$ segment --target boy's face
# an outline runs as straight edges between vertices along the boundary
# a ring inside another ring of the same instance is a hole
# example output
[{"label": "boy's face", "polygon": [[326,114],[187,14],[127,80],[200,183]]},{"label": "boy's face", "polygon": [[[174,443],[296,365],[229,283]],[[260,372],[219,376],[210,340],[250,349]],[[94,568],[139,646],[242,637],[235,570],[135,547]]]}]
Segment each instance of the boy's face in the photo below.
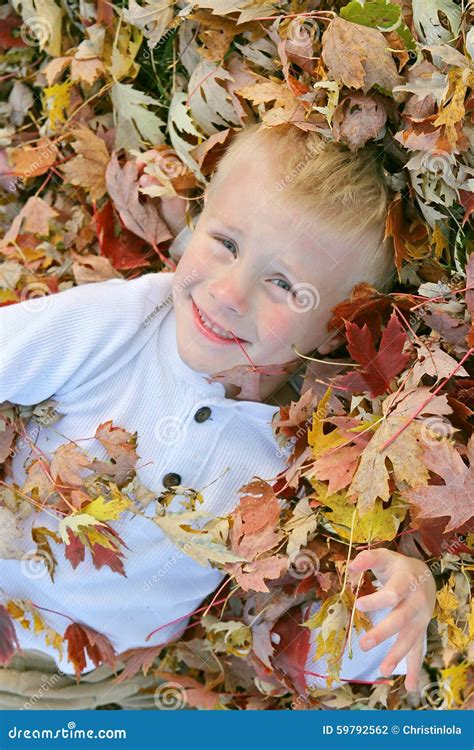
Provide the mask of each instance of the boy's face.
[{"label": "boy's face", "polygon": [[[211,196],[206,196],[205,206],[175,273],[173,294],[176,316],[178,349],[181,359],[195,371],[211,374],[240,365],[258,365],[281,364],[297,359],[292,344],[300,353],[308,354],[318,347],[322,351],[332,348],[326,326],[333,306],[346,297],[350,288],[351,264],[350,259],[354,252],[327,222],[315,218],[307,228],[297,231],[293,226],[298,218],[298,208],[285,203],[285,187],[279,191],[271,165],[264,166],[270,159],[240,159],[220,180]],[[197,316],[197,310],[217,324],[222,332],[233,333],[240,340],[241,348],[234,339],[227,340],[205,331]]]}]

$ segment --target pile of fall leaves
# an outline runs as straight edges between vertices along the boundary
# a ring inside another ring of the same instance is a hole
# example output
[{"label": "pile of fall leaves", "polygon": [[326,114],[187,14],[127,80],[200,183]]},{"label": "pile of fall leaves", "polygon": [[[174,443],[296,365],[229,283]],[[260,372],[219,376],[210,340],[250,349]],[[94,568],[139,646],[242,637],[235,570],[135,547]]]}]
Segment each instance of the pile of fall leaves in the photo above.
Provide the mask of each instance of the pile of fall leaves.
[{"label": "pile of fall leaves", "polygon": [[[382,295],[367,284],[357,285],[349,299],[334,308],[330,328],[344,332],[352,369],[309,362],[299,400],[280,410],[274,424],[276,438],[289,452],[288,468],[273,485],[250,477],[231,516],[203,521],[199,493],[189,490],[180,513],[166,513],[174,491],[159,496],[155,521],[189,556],[229,573],[220,589],[193,615],[181,638],[171,644],[126,652],[120,681],[142,669],[183,688],[188,704],[202,708],[260,709],[357,708],[455,708],[471,706],[473,611],[470,580],[474,534],[474,440],[472,430],[474,325],[474,237],[470,218],[474,210],[474,3],[461,0],[404,0],[363,2],[216,0],[190,3],[147,0],[114,3],[47,0],[12,0],[0,7],[0,116],[1,251],[0,305],[56,293],[78,284],[176,268],[169,253],[178,205],[200,194],[235,132],[248,122],[261,121],[269,128],[284,123],[337,140],[353,151],[369,142],[378,144],[392,196],[385,230],[393,239],[398,280],[394,292]],[[355,597],[375,590],[369,574],[352,583],[346,566],[359,550],[381,546],[424,559],[438,582],[436,613],[429,630],[420,696],[407,695],[401,677],[373,685],[353,682],[337,687],[338,666],[350,627],[368,628],[367,618],[354,608]],[[108,523],[153,497],[135,475],[137,436],[107,422],[95,434],[109,452],[111,462],[81,461],[72,445],[61,446],[48,464],[38,455],[30,470],[29,482],[42,472],[44,497],[62,513],[57,534],[34,528],[33,541],[54,562],[54,544],[66,544],[69,562],[75,567],[90,553],[97,569],[105,564],[122,574],[121,540]],[[96,664],[115,660],[106,642],[88,642],[88,633],[72,624],[64,634],[52,633],[30,601],[0,602],[0,642],[4,662],[15,645],[14,621],[43,633],[50,643],[76,645],[73,660],[79,679],[86,650]],[[46,425],[54,421],[54,401],[26,408],[3,403],[0,413],[0,450],[6,476],[17,441],[31,439],[27,424]],[[318,654],[328,654],[326,689],[304,690],[304,672],[310,628],[317,629]],[[1,483],[0,507],[3,529],[25,503],[42,504],[42,495]],[[100,536],[68,510],[72,498],[80,512],[105,523]],[[308,603],[321,599],[321,614],[308,619]],[[86,466],[92,471],[85,483],[79,470]]]}]

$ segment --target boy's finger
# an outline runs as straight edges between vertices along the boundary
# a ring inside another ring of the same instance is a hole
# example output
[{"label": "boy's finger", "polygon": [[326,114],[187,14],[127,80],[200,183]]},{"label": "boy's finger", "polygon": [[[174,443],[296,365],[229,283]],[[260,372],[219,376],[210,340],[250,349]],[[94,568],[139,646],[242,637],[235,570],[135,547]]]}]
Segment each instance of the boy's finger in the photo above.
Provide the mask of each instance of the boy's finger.
[{"label": "boy's finger", "polygon": [[402,610],[398,608],[393,611],[372,629],[365,633],[359,642],[362,650],[369,650],[393,635],[400,632],[402,628],[405,624],[406,618]]},{"label": "boy's finger", "polygon": [[411,650],[420,638],[420,634],[418,631],[410,632],[405,629],[400,632],[395,644],[384,659],[381,665],[381,671],[384,676],[389,677],[393,672],[397,665]]},{"label": "boy's finger", "polygon": [[372,611],[381,608],[394,607],[407,596],[409,591],[406,574],[399,572],[391,576],[386,582],[382,589],[374,593],[358,598],[355,605],[358,610],[363,611]]},{"label": "boy's finger", "polygon": [[407,672],[405,682],[405,687],[407,691],[412,692],[418,690],[419,678],[424,657],[423,638],[421,637],[420,639],[413,647],[410,651],[407,658]]},{"label": "boy's finger", "polygon": [[361,552],[353,559],[349,565],[349,570],[355,572],[361,572],[369,569],[376,570],[383,570],[391,560],[393,553],[385,548],[378,548],[380,549],[369,550],[365,550]]}]

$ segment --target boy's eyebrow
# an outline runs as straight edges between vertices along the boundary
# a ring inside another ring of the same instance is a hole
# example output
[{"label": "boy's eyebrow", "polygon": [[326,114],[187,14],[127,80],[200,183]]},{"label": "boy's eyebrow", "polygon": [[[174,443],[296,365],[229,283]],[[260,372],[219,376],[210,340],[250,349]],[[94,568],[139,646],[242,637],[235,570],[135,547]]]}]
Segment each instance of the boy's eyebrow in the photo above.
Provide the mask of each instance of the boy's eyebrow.
[{"label": "boy's eyebrow", "polygon": [[241,230],[234,227],[221,220],[217,219],[214,219],[214,222],[221,225],[223,229],[224,229],[229,232],[234,234],[238,237],[241,238],[243,237],[245,233]]},{"label": "boy's eyebrow", "polygon": [[[214,221],[219,224],[220,224],[222,228],[230,233],[232,233],[240,239],[245,235],[244,231],[236,228],[229,224],[219,219],[215,219]],[[298,276],[298,272],[296,268],[295,270],[282,259],[278,257],[275,262],[284,268],[288,272],[293,275]]]}]

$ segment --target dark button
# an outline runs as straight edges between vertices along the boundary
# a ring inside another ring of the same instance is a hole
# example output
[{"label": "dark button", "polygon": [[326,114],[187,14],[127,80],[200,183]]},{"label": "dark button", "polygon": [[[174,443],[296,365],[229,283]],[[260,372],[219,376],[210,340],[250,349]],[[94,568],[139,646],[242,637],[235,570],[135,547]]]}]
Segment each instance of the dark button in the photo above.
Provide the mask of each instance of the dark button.
[{"label": "dark button", "polygon": [[201,423],[207,420],[211,415],[211,409],[206,406],[199,409],[198,409],[194,416],[195,421],[199,423]]},{"label": "dark button", "polygon": [[170,488],[181,484],[181,477],[179,474],[170,472],[164,475],[162,482],[166,488]]}]

